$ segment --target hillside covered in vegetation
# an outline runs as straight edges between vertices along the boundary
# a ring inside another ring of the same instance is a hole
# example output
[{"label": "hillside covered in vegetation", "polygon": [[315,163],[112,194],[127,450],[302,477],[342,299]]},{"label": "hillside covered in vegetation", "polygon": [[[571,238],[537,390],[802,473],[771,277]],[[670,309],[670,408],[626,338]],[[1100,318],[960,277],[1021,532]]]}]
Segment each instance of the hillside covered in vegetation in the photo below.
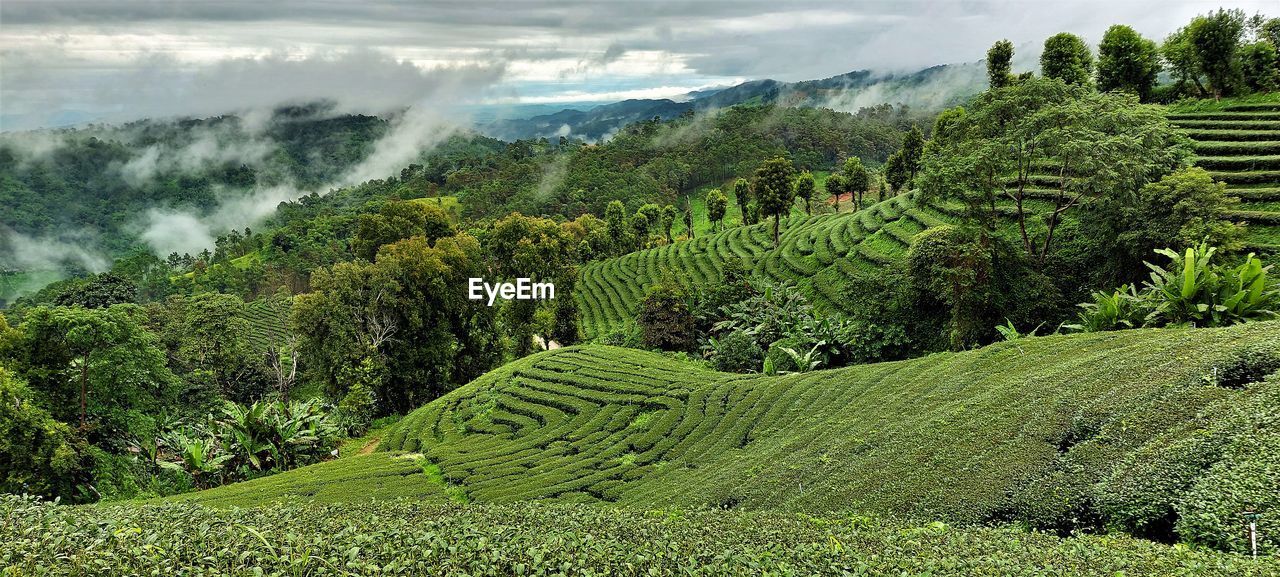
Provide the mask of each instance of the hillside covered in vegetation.
[{"label": "hillside covered in vegetation", "polygon": [[299,497],[335,502],[408,496],[426,500],[501,503],[526,500],[627,505],[645,508],[737,508],[941,519],[960,524],[1019,522],[1061,534],[1109,527],[1164,541],[1185,540],[1243,551],[1244,543],[1226,528],[1235,523],[1235,509],[1275,498],[1247,480],[1276,457],[1253,427],[1273,422],[1276,381],[1262,379],[1280,366],[1277,327],[1270,323],[1230,329],[1137,331],[1017,340],[970,352],[786,376],[747,376],[718,373],[649,353],[598,347],[560,349],[511,363],[413,412],[384,435],[378,456],[347,458],[264,479],[175,498],[204,504],[246,506]]}]

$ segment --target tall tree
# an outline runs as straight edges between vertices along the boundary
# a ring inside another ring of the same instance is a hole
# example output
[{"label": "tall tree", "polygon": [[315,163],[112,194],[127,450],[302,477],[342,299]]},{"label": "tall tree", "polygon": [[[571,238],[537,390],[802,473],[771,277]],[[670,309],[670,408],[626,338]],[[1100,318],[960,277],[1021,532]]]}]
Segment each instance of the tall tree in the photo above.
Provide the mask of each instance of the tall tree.
[{"label": "tall tree", "polygon": [[719,188],[708,191],[705,201],[707,207],[709,219],[718,230],[725,216],[728,202],[727,198]]},{"label": "tall tree", "polygon": [[917,125],[913,125],[911,129],[904,138],[902,147],[900,151],[903,163],[903,167],[908,174],[908,184],[913,183],[920,168],[925,142],[922,132]]},{"label": "tall tree", "polygon": [[839,200],[841,195],[845,193],[846,187],[845,181],[843,177],[840,173],[831,173],[824,183],[824,187],[827,193],[832,197],[835,210],[839,212]]},{"label": "tall tree", "polygon": [[812,173],[805,171],[799,175],[795,182],[795,187],[794,196],[804,200],[805,204],[806,214],[812,215],[811,201],[816,189],[816,184]]},{"label": "tall tree", "polygon": [[1059,79],[1068,84],[1077,85],[1087,85],[1091,82],[1093,63],[1093,58],[1089,47],[1081,38],[1073,34],[1062,32],[1046,39],[1040,61],[1043,77]]},{"label": "tall tree", "polygon": [[[22,329],[25,336],[21,365],[33,388],[51,401],[50,410],[58,420],[71,421],[77,413],[81,429],[93,424],[99,429],[111,433],[129,432],[131,424],[151,419],[151,415],[163,402],[173,400],[177,380],[166,365],[166,357],[156,336],[142,327],[143,310],[136,305],[118,304],[104,309],[87,309],[80,307],[38,307],[26,313]],[[70,379],[61,378],[68,373],[74,376]]]},{"label": "tall tree", "polygon": [[735,182],[733,188],[733,192],[735,196],[735,201],[740,210],[740,214],[741,224],[750,224],[748,217],[748,205],[751,200],[751,188],[749,182],[744,178],[738,178]]},{"label": "tall tree", "polygon": [[796,172],[790,160],[784,157],[777,157],[765,162],[755,173],[754,189],[759,203],[762,216],[774,216],[773,228],[774,245],[778,245],[779,237],[780,217],[789,213],[794,200],[794,190],[792,182]]},{"label": "tall tree", "polygon": [[372,261],[381,246],[415,236],[425,236],[431,241],[453,234],[453,223],[442,207],[427,203],[393,200],[383,204],[377,213],[363,214],[359,216],[356,233],[352,243],[352,249],[357,257]]},{"label": "tall tree", "polygon": [[[1003,197],[1013,201],[1024,250],[1031,259],[1042,266],[1053,246],[1054,234],[1066,211],[1093,201],[1104,195],[1134,196],[1142,186],[1185,164],[1190,156],[1189,141],[1171,128],[1158,108],[1137,105],[1135,96],[1117,93],[1100,93],[1052,79],[1039,79],[1020,83],[1006,90],[983,93],[961,114],[949,115],[946,129],[935,135],[924,163],[921,188],[926,195],[959,198],[967,204],[969,216],[992,236],[1001,213],[995,201]],[[1028,226],[1027,199],[1034,189],[1046,187],[1052,208],[1037,216],[1043,223],[1037,231]]]},{"label": "tall tree", "polygon": [[987,52],[986,63],[989,86],[993,88],[1001,88],[1009,85],[1012,81],[1011,64],[1015,46],[1009,40],[1005,39],[996,42]]},{"label": "tall tree", "polygon": [[890,155],[886,161],[884,168],[884,172],[886,180],[896,192],[904,192],[903,188],[910,179],[910,175],[905,165],[901,150]]},{"label": "tall tree", "polygon": [[1201,80],[1201,69],[1194,50],[1190,43],[1188,29],[1184,27],[1166,37],[1160,48],[1160,53],[1176,80],[1175,86],[1180,93],[1185,93],[1189,91],[1188,84],[1193,84],[1196,89],[1196,95],[1203,96],[1208,93]]},{"label": "tall tree", "polygon": [[672,231],[674,223],[678,215],[678,211],[675,206],[669,204],[663,206],[660,215],[660,226],[664,233],[669,244],[673,242],[673,233]]},{"label": "tall tree", "polygon": [[1215,98],[1231,94],[1240,81],[1241,73],[1239,61],[1237,57],[1245,29],[1245,13],[1238,9],[1220,9],[1207,15],[1197,17],[1187,26],[1187,39],[1193,51],[1200,70],[1208,80]]},{"label": "tall tree", "polygon": [[251,329],[244,302],[239,296],[216,293],[204,293],[187,298],[182,326],[184,334],[179,350],[190,367],[211,379],[223,397],[240,402],[248,402],[262,394],[257,388],[256,369],[259,365],[256,353],[248,340]]},{"label": "tall tree", "polygon": [[630,224],[632,236],[635,240],[635,244],[632,250],[642,250],[648,246],[649,238],[649,230],[650,224],[644,213],[638,212],[630,218]]},{"label": "tall tree", "polygon": [[1266,41],[1260,41],[1243,46],[1240,53],[1244,82],[1252,90],[1262,92],[1280,89],[1280,53],[1274,45]]},{"label": "tall tree", "polygon": [[[502,263],[481,256],[479,241],[464,232],[429,244],[424,237],[415,237],[383,246],[373,264],[355,260],[317,271],[313,277],[313,292],[295,297],[294,321],[308,365],[336,398],[343,396],[354,384],[372,385],[382,413],[407,411],[441,395],[454,386],[470,381],[501,360],[495,311],[485,300],[469,300],[466,288],[470,277],[485,277],[490,267],[544,266],[540,261],[553,249],[521,241]],[[559,254],[571,254],[567,247],[561,247]]]},{"label": "tall tree", "polygon": [[138,302],[138,287],[136,283],[112,272],[105,272],[95,276],[83,284],[76,283],[69,287],[54,299],[54,303],[60,306],[82,306],[86,308],[106,308],[116,304],[133,303]]},{"label": "tall tree", "polygon": [[631,244],[624,204],[617,199],[608,203],[605,213],[606,230],[610,243],[611,252],[615,257],[628,252]]},{"label": "tall tree", "polygon": [[842,173],[842,180],[845,190],[850,193],[851,199],[855,211],[861,210],[865,192],[870,186],[870,175],[858,157],[852,155],[844,162]]},{"label": "tall tree", "polygon": [[1156,45],[1153,41],[1144,38],[1130,27],[1122,25],[1114,25],[1107,30],[1099,46],[1097,74],[1099,91],[1121,90],[1131,92],[1139,96],[1139,100],[1144,102],[1149,101],[1160,69],[1159,57]]}]

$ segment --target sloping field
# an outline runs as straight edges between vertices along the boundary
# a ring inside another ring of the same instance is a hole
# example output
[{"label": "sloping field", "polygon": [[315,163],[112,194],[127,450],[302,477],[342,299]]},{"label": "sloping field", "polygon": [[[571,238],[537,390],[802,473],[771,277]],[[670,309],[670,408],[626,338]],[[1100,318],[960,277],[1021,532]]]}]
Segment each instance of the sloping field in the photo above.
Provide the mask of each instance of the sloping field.
[{"label": "sloping field", "polygon": [[1249,226],[1247,241],[1253,251],[1276,252],[1280,247],[1280,102],[1270,103],[1233,103],[1214,107],[1219,109],[1203,111],[1177,109],[1167,117],[1195,142],[1196,164],[1210,171],[1215,179],[1227,183],[1228,193],[1243,200],[1231,216],[1233,220],[1247,222]]},{"label": "sloping field", "polygon": [[840,311],[846,306],[840,292],[847,278],[857,269],[872,270],[904,256],[913,236],[928,227],[956,220],[963,208],[957,204],[920,205],[915,193],[893,197],[858,212],[794,217],[783,227],[778,248],[773,246],[770,223],[730,228],[719,233],[583,265],[575,297],[579,300],[583,332],[588,339],[603,335],[633,319],[646,290],[661,279],[667,270],[676,279],[694,285],[716,282],[721,276],[726,259],[739,258],[747,268],[774,280],[795,282],[817,305]]},{"label": "sloping field", "polygon": [[967,523],[1022,518],[1048,528],[1108,497],[1103,480],[1118,472],[1128,475],[1135,454],[1154,462],[1157,448],[1204,429],[1210,408],[1251,398],[1257,387],[1244,387],[1276,366],[1257,363],[1258,353],[1280,349],[1280,324],[1266,323],[1225,329],[1143,330],[1025,339],[962,353],[939,354],[912,360],[774,377],[717,373],[641,351],[599,346],[573,347],[538,354],[500,368],[406,416],[385,438],[381,453],[322,464],[259,480],[181,496],[177,499],[223,505],[252,505],[292,496],[337,501],[401,495],[462,502],[543,501],[616,504],[645,507],[774,509],[810,513],[852,512]]}]

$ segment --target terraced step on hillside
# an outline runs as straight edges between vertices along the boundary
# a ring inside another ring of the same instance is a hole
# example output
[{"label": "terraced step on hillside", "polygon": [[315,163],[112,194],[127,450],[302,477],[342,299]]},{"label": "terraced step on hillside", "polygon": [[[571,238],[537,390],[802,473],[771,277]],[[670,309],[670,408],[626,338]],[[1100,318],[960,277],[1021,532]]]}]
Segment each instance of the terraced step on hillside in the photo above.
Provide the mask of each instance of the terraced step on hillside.
[{"label": "terraced step on hillside", "polygon": [[175,498],[217,505],[253,505],[291,497],[356,500],[397,495],[479,502],[541,501],[620,504],[645,508],[727,507],[910,516],[969,523],[1047,514],[1075,515],[1071,504],[1117,469],[1126,471],[1161,454],[1157,448],[1212,426],[1217,404],[1243,402],[1253,394],[1236,380],[1262,378],[1239,363],[1280,347],[1280,324],[1262,323],[1225,329],[1140,330],[1034,338],[996,344],[974,351],[784,376],[722,374],[645,351],[599,346],[572,347],[541,353],[506,365],[409,414],[383,438],[382,455],[365,474],[348,459]]},{"label": "terraced step on hillside", "polygon": [[1249,224],[1247,242],[1251,250],[1274,253],[1280,242],[1280,206],[1275,203],[1280,198],[1280,103],[1249,103],[1229,105],[1218,111],[1194,112],[1174,112],[1167,115],[1170,121],[1195,141],[1196,165],[1208,169],[1215,179],[1226,183],[1228,193],[1241,198],[1242,204],[1228,214],[1230,219]]}]

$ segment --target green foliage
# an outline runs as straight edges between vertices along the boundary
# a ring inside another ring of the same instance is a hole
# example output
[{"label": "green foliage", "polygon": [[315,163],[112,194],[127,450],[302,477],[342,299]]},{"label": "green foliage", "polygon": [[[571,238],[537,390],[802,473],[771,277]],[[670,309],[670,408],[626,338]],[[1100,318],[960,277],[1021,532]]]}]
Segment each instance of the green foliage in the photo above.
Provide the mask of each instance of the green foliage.
[{"label": "green foliage", "polygon": [[901,193],[910,180],[910,173],[907,168],[901,150],[889,156],[884,166],[884,172],[887,183],[895,190]]},{"label": "green foliage", "polygon": [[314,292],[298,296],[294,306],[294,323],[301,340],[299,346],[313,375],[328,386],[333,397],[340,398],[355,381],[350,375],[367,359],[374,368],[371,382],[383,413],[400,412],[435,397],[481,373],[499,360],[495,312],[482,301],[467,300],[467,278],[484,276],[480,244],[470,235],[460,234],[430,243],[420,236],[383,246],[373,264],[355,260],[322,270],[313,277]]},{"label": "green foliage", "polygon": [[794,198],[793,179],[796,173],[791,161],[784,157],[778,157],[767,161],[756,171],[753,183],[753,190],[758,201],[761,214],[766,217],[774,217],[773,230],[774,243],[777,244],[779,237],[779,222],[782,216],[790,213]]},{"label": "green foliage", "polygon": [[985,322],[988,316],[987,297],[993,288],[989,285],[995,272],[990,258],[977,239],[964,230],[945,225],[926,230],[915,237],[907,256],[906,266],[911,284],[941,302],[951,310],[950,341],[953,349],[959,350],[982,341],[989,326]]},{"label": "green foliage", "polygon": [[811,202],[815,193],[816,187],[815,181],[812,173],[806,171],[799,174],[794,183],[794,188],[793,197],[804,200],[805,206],[806,214],[812,215],[812,206]]},{"label": "green foliage", "polygon": [[1061,32],[1046,39],[1040,59],[1041,72],[1044,77],[1059,80],[1069,85],[1085,86],[1092,84],[1093,58],[1090,48],[1081,38],[1073,34]]},{"label": "green foliage", "polygon": [[752,224],[747,220],[748,210],[748,206],[751,201],[751,187],[749,182],[744,178],[739,178],[735,180],[733,187],[733,193],[743,219],[742,224]]},{"label": "green foliage", "polygon": [[355,382],[348,390],[336,407],[335,418],[338,427],[342,429],[348,437],[357,437],[363,435],[368,430],[377,410],[377,399],[372,389],[363,382]]},{"label": "green foliage", "polygon": [[1093,302],[1082,303],[1078,305],[1084,310],[1078,315],[1078,322],[1067,327],[1076,330],[1091,332],[1135,328],[1143,326],[1147,312],[1145,305],[1134,285],[1124,285],[1110,292],[1097,291],[1092,294]]},{"label": "green foliage", "polygon": [[[1136,194],[1142,186],[1185,164],[1190,155],[1189,142],[1173,130],[1156,107],[1137,105],[1135,96],[1113,93],[1099,93],[1052,79],[1023,80],[1008,88],[988,91],[967,106],[964,113],[951,117],[945,131],[935,136],[926,151],[920,189],[929,197],[954,198],[965,202],[967,220],[993,235],[1002,215],[997,199],[1011,198],[1025,254],[1042,265],[1053,250],[1055,233],[1068,211],[1106,197],[1126,198]],[[1032,199],[1045,199],[1048,205],[1038,213],[1032,207]]]},{"label": "green foliage", "polygon": [[1228,196],[1225,184],[1214,181],[1211,174],[1201,168],[1187,168],[1167,175],[1157,182],[1148,183],[1130,200],[1102,206],[1102,210],[1108,211],[1107,217],[1119,221],[1109,225],[1118,231],[1111,258],[1118,258],[1123,266],[1132,266],[1155,250],[1171,244],[1175,246],[1189,246],[1202,241],[1231,253],[1242,248],[1244,228],[1228,221],[1229,210],[1235,207],[1239,200]]},{"label": "green foliage", "polygon": [[76,422],[88,430],[90,442],[113,441],[151,429],[154,414],[158,408],[173,403],[178,382],[166,365],[166,357],[156,337],[142,327],[143,311],[135,305],[120,304],[104,309],[87,309],[79,307],[38,307],[27,312],[20,328],[25,337],[18,343],[16,370],[24,377],[55,419],[64,422]]},{"label": "green foliage", "polygon": [[709,338],[710,360],[713,368],[719,371],[744,373],[749,372],[759,372],[764,356],[764,352],[754,337],[743,330],[733,330],[718,338],[714,337]]},{"label": "green foliage", "polygon": [[94,276],[82,284],[76,283],[68,287],[60,294],[55,297],[52,304],[59,306],[79,306],[96,309],[105,308],[117,304],[138,303],[138,288],[136,284],[111,272],[107,272]]},{"label": "green foliage", "polygon": [[1108,330],[1141,326],[1155,327],[1166,326],[1214,327],[1276,318],[1280,305],[1280,286],[1269,277],[1270,265],[1265,265],[1251,253],[1238,265],[1211,263],[1217,249],[1202,243],[1185,250],[1183,254],[1167,249],[1158,249],[1156,253],[1169,258],[1169,264],[1164,267],[1149,263],[1150,277],[1140,293],[1131,285],[1125,285],[1111,293],[1099,292],[1094,294],[1094,302],[1079,305],[1084,309],[1073,328],[1087,331]]},{"label": "green foliage", "polygon": [[1205,76],[1214,95],[1220,97],[1232,94],[1240,82],[1241,71],[1237,56],[1244,33],[1245,13],[1239,9],[1220,9],[1208,14],[1195,17],[1186,28],[1186,42],[1194,56],[1197,70]]},{"label": "green foliage", "polygon": [[870,175],[858,157],[851,157],[845,160],[839,182],[844,188],[843,192],[850,193],[855,211],[862,208],[863,195],[871,186]]},{"label": "green foliage", "polygon": [[728,204],[728,200],[724,193],[719,188],[715,188],[707,193],[705,201],[708,212],[708,217],[717,229],[721,228],[724,217],[725,217]]},{"label": "green foliage", "polygon": [[401,240],[416,236],[425,236],[429,242],[454,234],[453,225],[449,216],[442,208],[428,203],[406,202],[392,200],[382,204],[377,213],[363,214],[359,217],[355,235],[352,241],[352,251],[356,257],[369,261],[373,261],[380,247]]},{"label": "green foliage", "polygon": [[0,366],[0,493],[13,493],[34,495],[48,498],[61,497],[67,499],[78,497],[79,486],[88,482],[88,468],[91,462],[86,445],[66,424],[57,421],[35,403],[31,391],[4,368]]},{"label": "green foliage", "polygon": [[990,88],[1003,88],[1012,82],[1012,58],[1014,54],[1014,46],[1008,39],[997,41],[988,51],[986,57],[987,76]]},{"label": "green foliage", "polygon": [[1099,46],[1097,77],[1098,89],[1102,91],[1122,90],[1136,94],[1141,102],[1150,102],[1161,66],[1157,48],[1154,42],[1143,37],[1130,27],[1123,25],[1112,25],[1105,33]]},{"label": "green foliage", "polygon": [[[0,562],[23,574],[71,575],[92,573],[137,574],[164,572],[199,574],[365,574],[383,572],[450,575],[592,575],[899,574],[905,569],[933,574],[1042,574],[1047,566],[1081,576],[1146,575],[1219,575],[1264,574],[1275,571],[1274,560],[1251,561],[1243,557],[1160,545],[1128,538],[1083,536],[1066,539],[1011,529],[958,529],[941,523],[919,524],[854,517],[809,517],[766,512],[653,510],[647,511],[546,504],[472,505],[386,501],[349,505],[290,503],[250,509],[222,509],[176,504],[87,508],[62,507],[13,496],[0,497],[0,535],[10,546],[0,552]],[[20,530],[35,524],[44,528],[37,533]]]},{"label": "green foliage", "polygon": [[902,146],[898,153],[901,158],[902,168],[908,175],[906,184],[913,184],[917,174],[920,170],[925,143],[923,134],[917,125],[913,125],[911,129],[904,138]]},{"label": "green foliage", "polygon": [[664,350],[679,351],[692,350],[695,344],[694,327],[694,319],[688,307],[688,297],[680,287],[672,283],[663,283],[650,288],[641,304],[636,320],[642,332],[642,341],[645,346]]},{"label": "green foliage", "polygon": [[1273,42],[1254,42],[1241,47],[1240,55],[1242,66],[1243,79],[1247,87],[1254,91],[1262,92],[1280,90],[1280,50]]},{"label": "green foliage", "polygon": [[[829,175],[824,183],[824,189],[826,193],[836,199],[846,191],[847,185],[841,173],[834,173]],[[839,208],[837,203],[836,208]]]},{"label": "green foliage", "polygon": [[1167,36],[1161,45],[1160,50],[1161,56],[1168,65],[1171,72],[1176,79],[1174,90],[1178,93],[1190,93],[1190,84],[1194,84],[1196,90],[1195,94],[1201,96],[1208,95],[1201,81],[1202,74],[1195,50],[1191,44],[1188,29],[1184,27]]},{"label": "green foliage", "polygon": [[1280,304],[1280,289],[1268,276],[1270,265],[1265,266],[1251,253],[1237,266],[1210,264],[1216,249],[1203,244],[1187,249],[1184,255],[1168,249],[1155,251],[1171,260],[1167,268],[1147,263],[1152,272],[1145,293],[1151,300],[1147,323],[1153,326],[1178,325],[1201,326],[1223,326],[1243,322],[1275,318]]}]

